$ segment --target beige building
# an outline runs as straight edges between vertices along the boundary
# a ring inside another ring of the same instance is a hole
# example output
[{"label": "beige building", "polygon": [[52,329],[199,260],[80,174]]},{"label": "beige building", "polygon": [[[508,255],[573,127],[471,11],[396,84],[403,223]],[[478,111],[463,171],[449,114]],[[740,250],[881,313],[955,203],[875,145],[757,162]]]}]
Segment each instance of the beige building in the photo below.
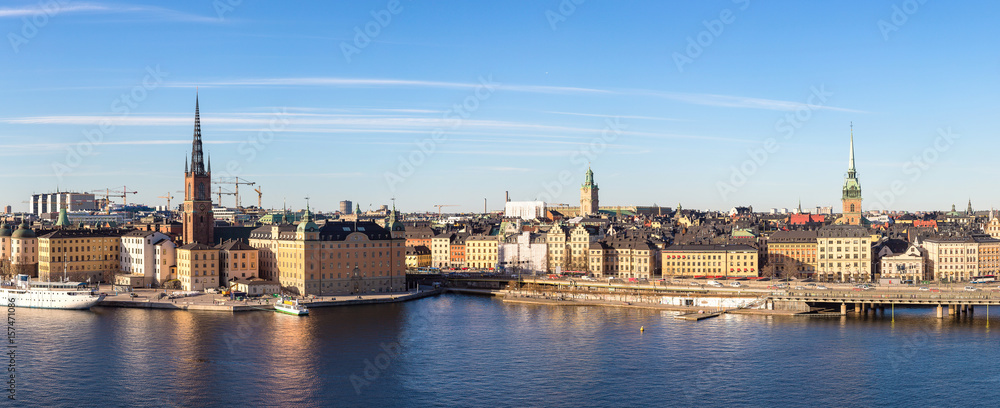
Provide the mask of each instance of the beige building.
[{"label": "beige building", "polygon": [[914,283],[918,284],[926,280],[930,279],[930,275],[926,272],[924,255],[919,247],[915,245],[910,245],[905,252],[883,256],[880,261],[881,270],[880,281],[890,280],[894,283]]},{"label": "beige building", "polygon": [[120,270],[120,245],[122,232],[115,230],[58,230],[38,238],[39,262],[39,279],[43,281],[53,281],[62,280],[64,276],[71,281],[86,282],[114,282],[114,277]]},{"label": "beige building", "polygon": [[1000,275],[1000,239],[987,235],[977,235],[971,236],[977,245],[977,261],[978,265],[977,270],[977,275]]},{"label": "beige building", "polygon": [[656,246],[642,239],[622,237],[605,241],[596,242],[589,245],[589,263],[587,271],[596,277],[614,277],[622,279],[652,279],[659,271],[659,251]]},{"label": "beige building", "polygon": [[432,265],[438,268],[451,268],[451,242],[454,237],[454,233],[445,232],[435,236],[431,239]]},{"label": "beige building", "polygon": [[760,276],[759,265],[759,253],[756,248],[746,245],[738,245],[681,245],[669,247],[661,252],[662,266],[662,273],[663,277],[674,276],[702,276],[725,277],[755,277]]},{"label": "beige building", "polygon": [[309,209],[297,227],[289,225],[268,225],[252,230],[249,245],[260,250],[260,274],[262,278],[277,281],[283,290],[300,295],[332,295],[405,291],[405,232],[401,224],[395,220],[393,211],[387,229],[374,222],[327,222],[321,227],[313,222]]},{"label": "beige building", "polygon": [[831,225],[817,230],[817,250],[819,258],[816,279],[820,281],[863,282],[870,282],[873,278],[873,260],[871,237],[866,228],[858,225]]},{"label": "beige building", "polygon": [[39,253],[38,240],[34,230],[31,229],[25,220],[11,235],[10,242],[10,262],[12,275],[17,274],[24,274],[34,277],[38,277],[39,257]]},{"label": "beige building", "polygon": [[235,278],[229,282],[229,289],[245,293],[250,296],[258,296],[276,294],[280,294],[280,285],[275,282],[258,278],[245,279],[241,278]]},{"label": "beige building", "polygon": [[927,252],[927,268],[935,280],[946,282],[965,282],[978,275],[978,246],[975,241],[968,237],[939,237],[925,240],[923,246]]},{"label": "beige building", "polygon": [[259,277],[258,250],[243,242],[238,240],[229,240],[215,247],[220,251],[221,261],[220,282],[226,283],[236,279],[242,279],[244,280]]},{"label": "beige building", "polygon": [[191,243],[177,248],[176,254],[177,264],[176,273],[182,289],[188,291],[201,291],[222,286],[219,276],[219,261],[220,254],[218,249],[199,243]]},{"label": "beige building", "polygon": [[474,235],[466,239],[466,264],[470,269],[479,270],[491,270],[497,267],[499,260],[499,241],[497,237],[485,235]]}]

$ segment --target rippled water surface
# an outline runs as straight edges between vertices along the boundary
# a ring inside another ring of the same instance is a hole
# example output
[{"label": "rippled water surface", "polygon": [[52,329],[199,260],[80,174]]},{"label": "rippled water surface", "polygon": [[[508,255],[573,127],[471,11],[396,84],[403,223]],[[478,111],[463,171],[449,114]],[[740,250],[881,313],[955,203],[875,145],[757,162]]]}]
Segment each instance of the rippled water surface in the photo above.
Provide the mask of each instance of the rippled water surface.
[{"label": "rippled water surface", "polygon": [[638,309],[508,304],[493,298],[446,295],[403,304],[317,309],[305,318],[262,312],[238,314],[99,308],[87,312],[16,309],[17,406],[404,406],[566,406],[995,406],[1000,392],[1000,331],[988,328],[985,309],[977,309],[974,317],[935,319],[933,309],[896,309],[894,323],[888,309],[883,317],[783,317],[732,315],[696,322],[673,319],[673,312]]}]

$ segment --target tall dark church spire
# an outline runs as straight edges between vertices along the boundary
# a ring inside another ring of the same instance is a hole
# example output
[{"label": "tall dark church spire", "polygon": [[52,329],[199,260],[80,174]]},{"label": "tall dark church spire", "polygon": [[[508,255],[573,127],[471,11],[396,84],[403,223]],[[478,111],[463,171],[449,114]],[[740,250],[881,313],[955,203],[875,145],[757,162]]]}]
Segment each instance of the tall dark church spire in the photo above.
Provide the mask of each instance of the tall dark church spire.
[{"label": "tall dark church spire", "polygon": [[196,95],[196,105],[193,142],[192,151],[192,156],[190,172],[196,175],[207,175],[205,167],[201,136],[200,123],[199,103],[197,93]]}]

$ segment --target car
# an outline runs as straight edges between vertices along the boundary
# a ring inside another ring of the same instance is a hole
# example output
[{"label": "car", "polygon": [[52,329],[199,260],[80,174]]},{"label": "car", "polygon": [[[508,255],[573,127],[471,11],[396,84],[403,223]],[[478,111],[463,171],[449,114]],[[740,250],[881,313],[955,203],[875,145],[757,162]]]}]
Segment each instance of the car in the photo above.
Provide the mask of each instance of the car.
[{"label": "car", "polygon": [[695,281],[693,281],[688,284],[691,286],[700,286],[701,284]]},{"label": "car", "polygon": [[742,284],[739,282],[732,282],[731,281],[730,286],[736,288],[742,287]]},{"label": "car", "polygon": [[716,282],[710,282],[706,284],[713,287],[722,287],[724,286],[720,283]]},{"label": "car", "polygon": [[130,298],[134,298],[138,296],[139,295],[133,292],[130,292],[129,294]]},{"label": "car", "polygon": [[921,291],[928,291],[931,290],[927,287],[919,287],[918,290]]},{"label": "car", "polygon": [[802,286],[797,286],[793,289],[798,290],[805,290],[806,288]]},{"label": "car", "polygon": [[827,290],[828,288],[826,286],[822,285],[817,285],[815,288],[815,289],[820,290]]},{"label": "car", "polygon": [[967,291],[978,291],[979,289],[977,287],[973,286],[965,286],[964,290]]},{"label": "car", "polygon": [[814,283],[809,283],[805,285],[806,288],[810,288],[818,286]]}]

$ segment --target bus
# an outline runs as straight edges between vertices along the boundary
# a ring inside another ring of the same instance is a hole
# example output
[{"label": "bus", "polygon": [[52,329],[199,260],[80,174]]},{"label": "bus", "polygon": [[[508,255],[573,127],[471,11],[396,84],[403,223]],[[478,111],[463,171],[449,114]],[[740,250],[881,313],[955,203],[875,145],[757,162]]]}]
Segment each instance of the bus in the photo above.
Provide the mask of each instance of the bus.
[{"label": "bus", "polygon": [[996,280],[996,276],[994,275],[983,275],[981,276],[976,276],[972,277],[971,283],[975,284],[982,283],[986,283],[995,282]]}]

